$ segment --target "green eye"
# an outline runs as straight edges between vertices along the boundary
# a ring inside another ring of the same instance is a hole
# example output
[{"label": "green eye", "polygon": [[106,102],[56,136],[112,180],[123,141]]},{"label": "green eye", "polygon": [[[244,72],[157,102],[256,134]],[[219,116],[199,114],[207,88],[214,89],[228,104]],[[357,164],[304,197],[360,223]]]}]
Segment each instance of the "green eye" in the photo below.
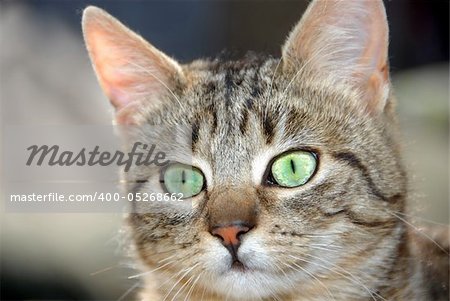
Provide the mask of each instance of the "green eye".
[{"label": "green eye", "polygon": [[162,177],[162,181],[168,193],[179,194],[180,192],[183,196],[183,198],[188,198],[196,195],[200,193],[204,186],[204,177],[201,171],[196,168],[195,167],[178,163],[176,163],[167,167],[163,173]]},{"label": "green eye", "polygon": [[304,184],[310,179],[314,172],[316,168],[317,162],[315,155],[309,152],[303,151],[295,151],[283,155],[277,158],[273,163],[271,167],[271,174],[275,182],[279,185],[283,187],[295,187],[300,186]]}]

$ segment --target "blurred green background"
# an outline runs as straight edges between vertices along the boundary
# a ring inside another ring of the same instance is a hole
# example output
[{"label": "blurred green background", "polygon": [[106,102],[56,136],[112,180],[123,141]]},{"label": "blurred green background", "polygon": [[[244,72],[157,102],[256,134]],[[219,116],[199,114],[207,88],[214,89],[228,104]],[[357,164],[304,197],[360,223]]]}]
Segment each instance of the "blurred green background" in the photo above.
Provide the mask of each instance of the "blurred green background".
[{"label": "blurred green background", "polygon": [[[239,56],[249,50],[279,55],[281,45],[292,26],[297,22],[306,6],[306,1],[64,1],[3,1],[0,7],[1,52],[0,57],[0,87],[2,128],[12,124],[36,125],[47,124],[111,124],[111,108],[99,89],[82,41],[80,26],[81,10],[89,4],[100,6],[141,34],[159,48],[183,62],[202,57],[214,56],[224,49],[231,50],[232,56]],[[404,144],[405,162],[410,173],[411,198],[409,212],[412,216],[411,221],[418,226],[449,222],[448,160],[449,148],[449,68],[448,64],[449,42],[449,1],[425,0],[417,1],[396,0],[385,2],[391,30],[390,57],[393,80],[397,97]],[[122,221],[122,214],[64,214],[60,213],[38,214],[9,213],[1,211],[1,299],[28,300],[107,300],[132,299],[138,281],[126,278],[136,273],[130,260],[123,256],[119,231]]]}]

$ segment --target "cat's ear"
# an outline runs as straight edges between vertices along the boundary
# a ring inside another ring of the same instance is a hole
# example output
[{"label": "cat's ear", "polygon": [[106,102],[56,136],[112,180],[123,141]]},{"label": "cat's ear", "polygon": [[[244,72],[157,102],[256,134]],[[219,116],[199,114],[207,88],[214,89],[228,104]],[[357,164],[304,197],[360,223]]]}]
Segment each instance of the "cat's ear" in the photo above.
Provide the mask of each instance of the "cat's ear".
[{"label": "cat's ear", "polygon": [[136,105],[142,102],[156,102],[172,90],[174,86],[183,82],[183,74],[182,69],[178,63],[151,45],[138,35],[127,28],[117,20],[98,7],[89,6],[84,11],[82,21],[83,33],[86,45],[99,82],[104,92],[116,109],[116,121],[121,124],[133,123],[133,115]]},{"label": "cat's ear", "polygon": [[292,31],[282,49],[284,69],[294,73],[301,68],[311,70],[319,75],[322,79],[337,83],[349,84],[358,89],[367,104],[367,108],[371,111],[380,111],[384,108],[389,92],[388,49],[388,25],[384,6],[381,0],[314,0],[310,5],[301,20]]}]

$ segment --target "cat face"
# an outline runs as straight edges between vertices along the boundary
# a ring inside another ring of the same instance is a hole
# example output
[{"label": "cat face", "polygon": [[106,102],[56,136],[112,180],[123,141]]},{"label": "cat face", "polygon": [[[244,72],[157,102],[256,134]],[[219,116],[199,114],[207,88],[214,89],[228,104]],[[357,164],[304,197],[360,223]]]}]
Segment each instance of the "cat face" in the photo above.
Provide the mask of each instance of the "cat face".
[{"label": "cat face", "polygon": [[193,186],[181,203],[136,205],[136,211],[128,217],[136,250],[147,269],[169,280],[163,288],[168,296],[184,294],[182,284],[190,287],[194,295],[202,291],[225,298],[254,299],[278,296],[327,296],[331,290],[349,298],[374,296],[378,279],[388,278],[390,261],[399,250],[398,242],[404,231],[391,212],[402,211],[406,194],[406,182],[398,155],[387,68],[387,27],[382,1],[314,1],[299,24],[292,31],[284,47],[281,60],[250,55],[239,61],[204,60],[185,65],[180,65],[131,32],[106,13],[96,8],[87,8],[83,22],[85,37],[100,83],[116,109],[116,122],[136,127],[140,140],[172,144],[163,134],[147,130],[148,125],[170,126],[178,124],[191,128],[190,159],[163,168],[137,167],[125,175],[129,192],[170,192],[183,189],[170,182],[172,177],[189,174],[188,184]]}]

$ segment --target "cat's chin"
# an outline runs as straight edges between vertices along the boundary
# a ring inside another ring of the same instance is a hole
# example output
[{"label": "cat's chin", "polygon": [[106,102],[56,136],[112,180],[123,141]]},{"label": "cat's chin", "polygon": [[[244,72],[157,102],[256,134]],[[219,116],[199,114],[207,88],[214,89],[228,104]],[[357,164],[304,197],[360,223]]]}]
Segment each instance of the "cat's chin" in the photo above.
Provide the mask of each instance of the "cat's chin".
[{"label": "cat's chin", "polygon": [[[281,279],[262,267],[250,262],[230,262],[226,263],[227,259],[223,263],[216,266],[215,274],[208,286],[214,289],[216,293],[232,300],[234,299],[241,300],[258,300],[262,298],[266,298],[272,296],[276,290],[276,292],[282,291],[285,285]],[[210,284],[214,282],[214,286]]]},{"label": "cat's chin", "polygon": [[207,286],[218,294],[230,300],[234,299],[241,300],[258,300],[272,296],[276,293],[280,293],[288,289],[289,280],[281,278],[273,268],[271,263],[273,259],[269,255],[264,248],[264,241],[256,237],[251,237],[244,241],[240,247],[238,252],[237,261],[233,261],[233,259],[229,252],[216,240],[209,240],[210,245],[207,248],[208,252],[205,252],[203,261],[207,270],[211,276],[208,280]]},{"label": "cat's chin", "polygon": [[276,292],[280,292],[284,290],[285,284],[279,279],[277,279],[269,274],[259,270],[254,270],[241,265],[237,266],[233,266],[226,272],[217,277],[216,281],[217,285],[214,286],[216,293],[233,299],[242,300],[249,300],[265,298],[272,296]]}]

